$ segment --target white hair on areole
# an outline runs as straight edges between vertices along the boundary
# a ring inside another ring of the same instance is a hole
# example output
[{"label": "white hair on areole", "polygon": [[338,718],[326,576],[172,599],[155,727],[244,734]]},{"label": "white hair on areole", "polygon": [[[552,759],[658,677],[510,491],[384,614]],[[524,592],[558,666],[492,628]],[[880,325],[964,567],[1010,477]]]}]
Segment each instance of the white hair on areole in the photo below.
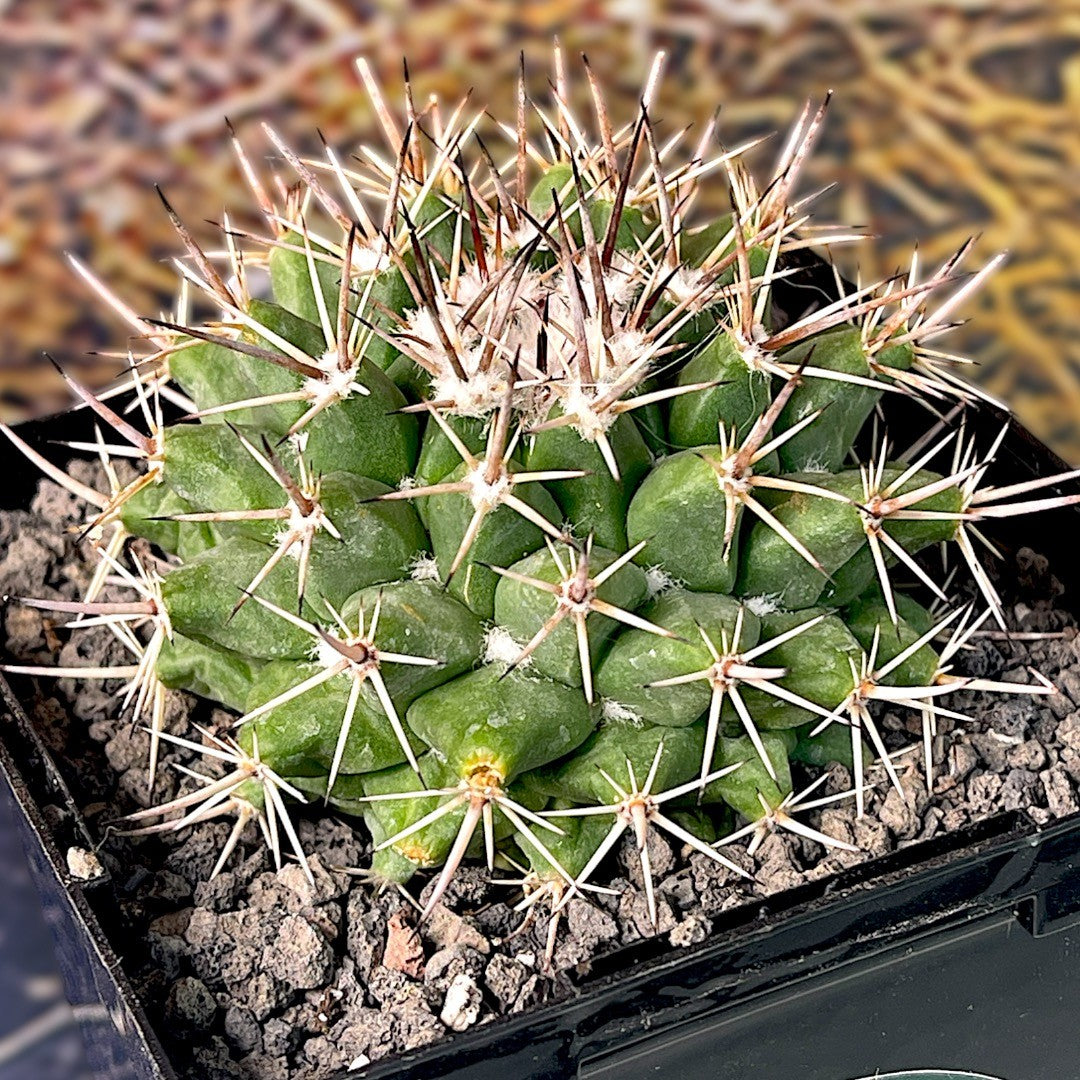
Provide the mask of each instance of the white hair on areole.
[{"label": "white hair on areole", "polygon": [[422,554],[415,557],[409,568],[409,577],[415,581],[428,581],[437,582],[441,581],[436,559],[432,555]]},{"label": "white hair on areole", "polygon": [[673,576],[659,565],[655,565],[645,569],[645,576],[649,599],[675,588],[679,583]]},{"label": "white hair on areole", "polygon": [[603,699],[601,706],[601,713],[604,720],[628,722],[642,727],[645,722],[639,715],[626,705],[611,699]]},{"label": "white hair on areole", "polygon": [[[484,663],[514,663],[520,656],[523,646],[517,643],[506,628],[498,626],[492,626],[486,633],[484,641]],[[521,666],[527,666],[532,662],[530,657],[521,662]]]},{"label": "white hair on areole", "polygon": [[780,594],[769,594],[745,598],[743,602],[744,606],[755,615],[760,617],[784,610],[780,602]]}]

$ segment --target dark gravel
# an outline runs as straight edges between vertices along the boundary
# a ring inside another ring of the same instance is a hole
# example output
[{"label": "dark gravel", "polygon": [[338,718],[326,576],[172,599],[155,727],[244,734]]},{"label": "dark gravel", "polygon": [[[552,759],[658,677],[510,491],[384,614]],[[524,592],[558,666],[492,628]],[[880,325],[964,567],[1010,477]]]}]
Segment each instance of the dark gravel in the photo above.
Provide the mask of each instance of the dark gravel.
[{"label": "dark gravel", "polygon": [[[116,909],[105,920],[125,930],[115,943],[182,1075],[193,1080],[312,1080],[450,1037],[453,1033],[567,994],[587,981],[593,959],[652,934],[636,859],[625,849],[610,861],[612,895],[567,904],[551,970],[545,970],[546,913],[525,921],[511,909],[521,895],[469,867],[454,881],[443,906],[416,934],[414,913],[393,889],[378,893],[332,867],[363,865],[368,842],[361,825],[331,816],[300,818],[298,828],[316,877],[313,887],[294,864],[275,873],[251,829],[224,874],[206,881],[230,826],[213,821],[179,835],[137,841],[109,835],[98,854],[115,884]],[[859,845],[861,852],[830,851],[789,834],[770,834],[752,858],[736,845],[727,854],[756,875],[751,884],[698,854],[688,857],[657,834],[650,839],[661,934],[676,948],[703,941],[718,913],[1006,810],[1020,810],[1039,825],[1080,810],[1080,637],[1027,643],[981,639],[959,664],[968,673],[1027,682],[1029,665],[1053,680],[1060,693],[1040,698],[955,694],[948,704],[974,718],[972,723],[939,722],[934,792],[925,790],[920,751],[901,759],[902,794],[879,782],[861,820],[847,801],[825,808],[807,820],[830,835]],[[104,823],[147,802],[146,737],[115,717],[115,701],[106,688],[43,680],[25,684],[29,706],[49,747],[58,755],[93,830],[104,836]],[[0,592],[74,596],[88,569],[59,535],[57,522],[75,518],[73,500],[46,481],[30,512],[0,514]],[[120,661],[111,637],[84,632],[67,642],[40,613],[11,605],[4,613],[7,652],[31,662]],[[1060,588],[1044,559],[1023,549],[1006,569],[1009,622],[1021,631],[1060,631],[1074,622],[1057,604]],[[229,715],[176,693],[169,721],[179,731],[195,710],[211,727],[228,725]],[[922,730],[917,716],[886,713],[879,718],[890,746],[912,745]],[[152,799],[166,798],[176,790],[176,773],[163,767]],[[851,786],[846,770],[834,765],[824,793]],[[163,759],[193,765],[192,754],[168,750]]]}]

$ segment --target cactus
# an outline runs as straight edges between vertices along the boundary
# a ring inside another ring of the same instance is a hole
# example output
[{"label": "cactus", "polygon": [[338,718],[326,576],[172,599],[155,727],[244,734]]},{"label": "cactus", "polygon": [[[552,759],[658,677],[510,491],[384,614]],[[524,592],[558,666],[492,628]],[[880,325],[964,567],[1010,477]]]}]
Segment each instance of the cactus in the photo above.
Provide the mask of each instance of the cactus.
[{"label": "cactus", "polygon": [[[415,874],[437,874],[424,914],[431,912],[464,858],[521,865],[526,909],[590,894],[593,874],[625,831],[633,832],[655,921],[646,832],[653,827],[741,874],[723,847],[782,827],[836,848],[851,847],[796,817],[837,798],[853,798],[862,814],[870,760],[900,784],[874,715],[877,701],[920,713],[927,767],[941,699],[957,689],[1045,694],[1049,682],[1000,683],[952,672],[961,648],[1002,606],[972,544],[983,521],[1078,503],[1080,494],[1027,495],[1080,473],[998,489],[983,484],[999,444],[979,449],[937,406],[977,404],[935,341],[986,271],[961,279],[959,254],[936,272],[865,286],[792,320],[774,302],[803,247],[843,242],[854,234],[812,223],[792,192],[825,110],[804,113],[763,190],[708,131],[689,153],[659,138],[649,113],[655,70],[633,124],[615,129],[599,104],[591,143],[560,82],[551,108],[521,98],[505,153],[480,139],[481,113],[407,110],[404,128],[373,89],[391,151],[303,160],[270,133],[292,178],[267,187],[241,156],[267,227],[263,236],[225,228],[223,251],[206,253],[165,203],[183,244],[181,302],[167,319],[142,318],[114,300],[147,349],[109,395],[72,388],[100,425],[90,449],[104,462],[110,490],[96,491],[68,476],[7,427],[4,434],[88,507],[83,537],[101,561],[83,601],[20,600],[74,617],[69,630],[106,624],[134,654],[125,668],[4,670],[123,681],[121,705],[151,732],[150,784],[165,740],[226,763],[222,779],[192,777],[179,796],[130,817],[133,832],[174,830],[215,815],[236,817],[219,870],[250,823],[258,821],[277,862],[289,851],[310,872],[292,817],[302,804],[331,806],[366,823],[374,845],[368,877],[406,888]],[[183,687],[234,711],[234,729],[179,736],[164,730],[165,692]],[[927,435],[907,450],[868,439],[867,418],[898,395],[927,403]],[[917,558],[931,544],[969,568],[986,606],[979,615]],[[712,181],[731,186],[732,214],[701,223],[688,216],[698,186]],[[852,790],[815,799],[814,769],[836,760],[853,770]],[[136,460],[138,475],[122,485],[111,465],[117,456]],[[910,595],[911,587],[945,610],[933,616]]]}]

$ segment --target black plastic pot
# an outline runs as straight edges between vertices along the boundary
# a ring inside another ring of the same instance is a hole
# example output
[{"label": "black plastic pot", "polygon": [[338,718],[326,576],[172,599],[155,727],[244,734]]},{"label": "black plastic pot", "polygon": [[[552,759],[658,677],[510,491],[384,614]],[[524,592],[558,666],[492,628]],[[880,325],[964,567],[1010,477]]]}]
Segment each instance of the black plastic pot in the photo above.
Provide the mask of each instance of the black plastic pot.
[{"label": "black plastic pot", "polygon": [[[1003,814],[965,830],[920,844],[721,916],[708,940],[688,950],[673,950],[663,938],[629,947],[601,960],[579,996],[474,1029],[429,1049],[379,1064],[362,1074],[373,1078],[491,1080],[580,1077],[595,1080],[673,1077],[718,1080],[850,1080],[896,1070],[939,1069],[987,1074],[1007,1080],[1067,1080],[1080,1074],[1080,814],[1040,831],[1017,814]],[[84,1015],[88,1057],[103,1080],[165,1080],[175,1075],[101,928],[112,906],[110,881],[75,881],[66,869],[65,850],[94,844],[61,775],[6,682],[0,681],[7,710],[0,721],[0,767],[15,796],[29,860],[52,919],[68,994]],[[1052,516],[1010,523],[993,534],[1006,550],[1023,542],[1048,555],[1071,596],[1080,595],[1080,572],[1072,545],[1080,516],[1060,510]],[[1013,422],[992,477],[1000,484],[1061,471],[1065,464]],[[26,506],[37,478],[10,446],[0,457],[9,480],[3,506]],[[975,424],[987,445],[998,431],[1003,417],[985,408]],[[43,440],[59,431],[56,421],[25,428],[26,437]],[[900,414],[890,417],[894,430],[908,426]],[[910,428],[916,434],[925,427],[925,413]]]}]

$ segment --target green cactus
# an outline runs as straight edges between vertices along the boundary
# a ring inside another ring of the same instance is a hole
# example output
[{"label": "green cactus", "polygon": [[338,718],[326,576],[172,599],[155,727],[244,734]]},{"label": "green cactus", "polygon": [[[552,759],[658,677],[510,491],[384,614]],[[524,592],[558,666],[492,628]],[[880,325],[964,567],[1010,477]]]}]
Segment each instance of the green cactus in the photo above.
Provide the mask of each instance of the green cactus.
[{"label": "green cactus", "polygon": [[[122,702],[152,733],[151,781],[162,741],[179,743],[227,762],[225,777],[132,817],[135,829],[181,828],[212,811],[238,817],[219,869],[250,820],[260,820],[278,861],[285,846],[308,868],[291,816],[300,803],[327,804],[365,823],[373,845],[371,876],[404,888],[417,873],[437,871],[429,913],[464,858],[525,859],[526,906],[588,894],[593,874],[625,830],[634,834],[655,919],[646,832],[653,827],[741,874],[723,845],[783,827],[830,846],[849,847],[793,815],[850,795],[861,809],[872,759],[899,782],[875,718],[876,702],[920,712],[930,734],[943,695],[959,687],[1041,693],[1048,688],[966,679],[951,663],[976,623],[957,608],[938,619],[897,588],[912,585],[947,605],[951,598],[917,554],[941,543],[968,562],[995,618],[1000,605],[971,545],[976,522],[1080,501],[1075,494],[1026,501],[1026,491],[1072,476],[1001,489],[981,486],[997,446],[982,456],[949,429],[922,453],[866,446],[867,417],[898,394],[970,399],[974,393],[947,371],[943,353],[925,348],[969,286],[953,290],[955,260],[926,279],[868,287],[793,320],[775,300],[811,232],[790,194],[822,115],[804,116],[771,182],[761,192],[729,155],[663,165],[646,107],[630,130],[612,131],[600,109],[596,146],[584,145],[584,121],[548,131],[550,147],[522,128],[510,173],[496,172],[486,146],[467,164],[475,123],[462,112],[408,128],[359,185],[332,153],[318,170],[273,138],[300,183],[276,206],[245,159],[270,231],[269,247],[211,259],[182,226],[184,278],[209,304],[205,318],[130,319],[149,349],[128,380],[134,413],[74,389],[123,445],[99,448],[143,461],[138,478],[100,493],[64,474],[6,427],[8,438],[89,506],[85,537],[103,565],[83,602],[24,601],[116,627],[135,655],[129,667],[74,672],[127,683]],[[165,689],[184,688],[237,713],[236,729],[191,740],[164,730]],[[697,223],[682,220],[695,188],[726,161],[735,199],[732,215]],[[853,771],[851,791],[810,799],[830,761]],[[129,603],[99,599],[108,577],[131,588]],[[248,292],[253,267],[268,270],[270,298]],[[184,417],[166,424],[162,401],[180,405]]]}]

